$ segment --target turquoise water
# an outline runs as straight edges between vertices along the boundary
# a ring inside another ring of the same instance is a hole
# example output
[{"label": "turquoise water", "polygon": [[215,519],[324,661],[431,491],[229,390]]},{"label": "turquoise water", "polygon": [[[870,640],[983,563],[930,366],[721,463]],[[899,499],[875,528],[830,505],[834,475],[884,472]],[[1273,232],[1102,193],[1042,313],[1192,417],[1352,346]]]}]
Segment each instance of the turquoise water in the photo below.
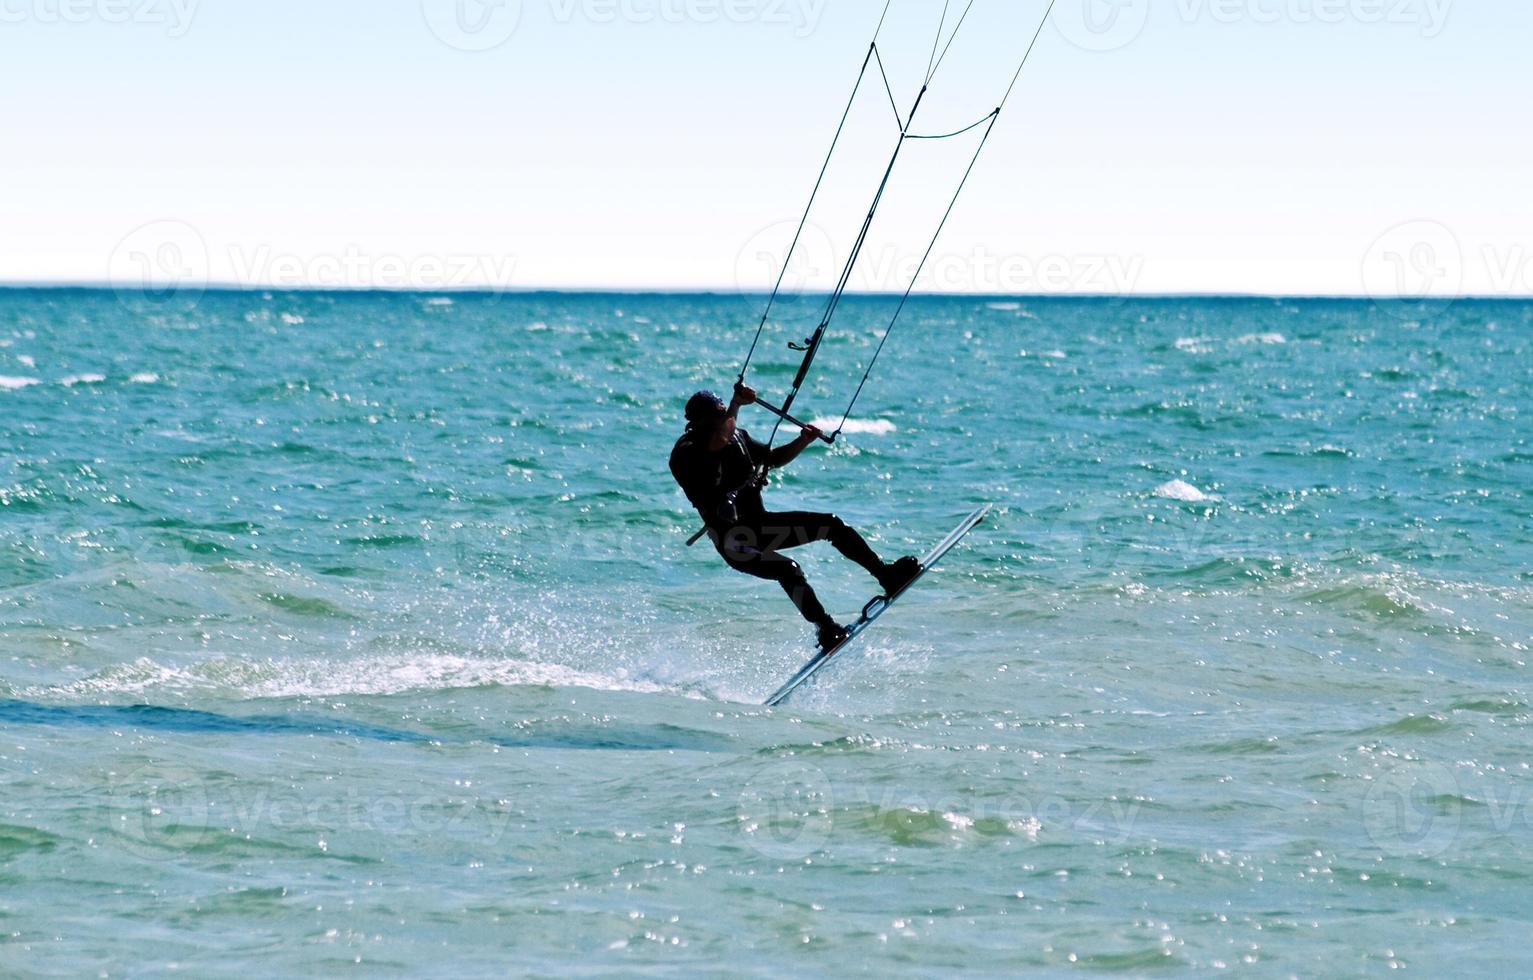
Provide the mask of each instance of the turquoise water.
[{"label": "turquoise water", "polygon": [[[776,587],[727,572],[709,549],[683,547],[696,525],[664,467],[685,394],[731,381],[760,300],[730,296],[467,296],[210,293],[191,301],[121,302],[111,291],[0,291],[0,975],[670,974],[1247,973],[1253,975],[1528,974],[1533,913],[1533,693],[1528,664],[1533,635],[1533,304],[1470,302],[1431,306],[1288,300],[916,300],[840,445],[810,452],[768,492],[776,505],[835,509],[889,553],[919,550],[985,500],[998,512],[812,689],[777,711],[756,705],[803,660],[810,637]],[[849,300],[801,408],[834,420],[876,338],[887,299]],[[872,584],[825,549],[800,556],[831,610],[848,617]],[[784,334],[771,337],[753,382],[779,396],[792,372]],[[798,331],[810,303],[788,303]]]}]

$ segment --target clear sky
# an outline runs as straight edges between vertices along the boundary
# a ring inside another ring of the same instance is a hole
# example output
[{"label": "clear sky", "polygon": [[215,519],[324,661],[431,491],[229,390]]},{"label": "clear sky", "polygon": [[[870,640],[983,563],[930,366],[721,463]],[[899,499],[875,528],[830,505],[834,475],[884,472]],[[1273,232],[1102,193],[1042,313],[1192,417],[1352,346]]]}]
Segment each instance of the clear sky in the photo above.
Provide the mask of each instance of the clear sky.
[{"label": "clear sky", "polygon": [[[0,281],[103,281],[144,269],[245,284],[369,285],[493,283],[518,287],[749,288],[770,285],[880,15],[882,0],[0,0]],[[1061,0],[937,249],[924,290],[1007,292],[1226,292],[1358,294],[1400,288],[1492,294],[1533,294],[1532,5],[1520,0]],[[976,0],[912,129],[936,133],[968,124],[996,106],[1047,0]],[[830,282],[851,240],[896,137],[889,99],[876,73],[867,80],[789,284],[807,288]],[[907,144],[852,288],[896,289],[944,206],[974,144],[958,140]],[[882,42],[896,101],[906,109],[929,60],[943,0],[893,0]],[[949,28],[966,1],[951,0]]]}]

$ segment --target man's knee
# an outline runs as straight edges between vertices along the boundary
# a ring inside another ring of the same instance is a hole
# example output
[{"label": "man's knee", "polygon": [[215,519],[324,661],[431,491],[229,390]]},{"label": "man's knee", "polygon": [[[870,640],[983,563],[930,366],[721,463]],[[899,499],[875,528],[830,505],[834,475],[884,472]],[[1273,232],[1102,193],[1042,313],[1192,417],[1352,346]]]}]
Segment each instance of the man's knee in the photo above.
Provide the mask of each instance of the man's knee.
[{"label": "man's knee", "polygon": [[719,540],[719,549],[727,560],[742,561],[750,561],[761,557],[763,543],[754,529],[746,526],[736,526],[727,531]]},{"label": "man's knee", "polygon": [[809,514],[802,525],[795,529],[800,538],[800,543],[815,541],[837,541],[846,535],[850,528],[839,516],[832,514]]},{"label": "man's knee", "polygon": [[801,567],[797,562],[791,559],[784,559],[775,569],[777,579],[787,585],[801,585],[805,583],[806,579]]}]

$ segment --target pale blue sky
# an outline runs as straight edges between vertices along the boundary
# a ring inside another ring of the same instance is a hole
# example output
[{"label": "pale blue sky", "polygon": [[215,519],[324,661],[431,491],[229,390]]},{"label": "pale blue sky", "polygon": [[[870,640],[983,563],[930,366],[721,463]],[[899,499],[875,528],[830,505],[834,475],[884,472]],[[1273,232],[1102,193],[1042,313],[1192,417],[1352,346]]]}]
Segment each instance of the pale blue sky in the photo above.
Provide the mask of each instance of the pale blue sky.
[{"label": "pale blue sky", "polygon": [[[2,0],[0,13],[0,280],[104,281],[152,255],[180,255],[187,274],[243,283],[381,285],[461,279],[529,287],[735,288],[769,286],[879,16],[875,0],[507,0],[477,33],[455,33],[453,0],[262,0],[75,0],[66,19],[57,0]],[[947,291],[1367,293],[1394,281],[1436,292],[1533,293],[1533,137],[1527,124],[1533,8],[1513,0],[1062,0],[941,242],[925,288]],[[977,0],[914,129],[928,132],[967,124],[993,108],[1047,0]],[[871,76],[791,283],[812,288],[835,272],[893,143],[888,99]],[[853,288],[895,288],[940,212],[973,143],[909,144]],[[925,67],[942,0],[894,0],[883,44],[902,108]],[[1083,7],[1108,14],[1118,4],[1115,27],[1086,31]]]}]

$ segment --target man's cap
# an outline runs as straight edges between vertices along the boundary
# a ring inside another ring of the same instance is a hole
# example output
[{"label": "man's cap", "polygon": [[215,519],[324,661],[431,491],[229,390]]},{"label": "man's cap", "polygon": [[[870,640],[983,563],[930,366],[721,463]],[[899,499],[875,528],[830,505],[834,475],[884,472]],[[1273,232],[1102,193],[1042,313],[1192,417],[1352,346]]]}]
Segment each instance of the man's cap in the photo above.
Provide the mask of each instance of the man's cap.
[{"label": "man's cap", "polygon": [[704,390],[696,393],[688,400],[685,410],[685,416],[689,425],[699,427],[717,424],[727,413],[726,405],[720,396],[712,391]]}]

